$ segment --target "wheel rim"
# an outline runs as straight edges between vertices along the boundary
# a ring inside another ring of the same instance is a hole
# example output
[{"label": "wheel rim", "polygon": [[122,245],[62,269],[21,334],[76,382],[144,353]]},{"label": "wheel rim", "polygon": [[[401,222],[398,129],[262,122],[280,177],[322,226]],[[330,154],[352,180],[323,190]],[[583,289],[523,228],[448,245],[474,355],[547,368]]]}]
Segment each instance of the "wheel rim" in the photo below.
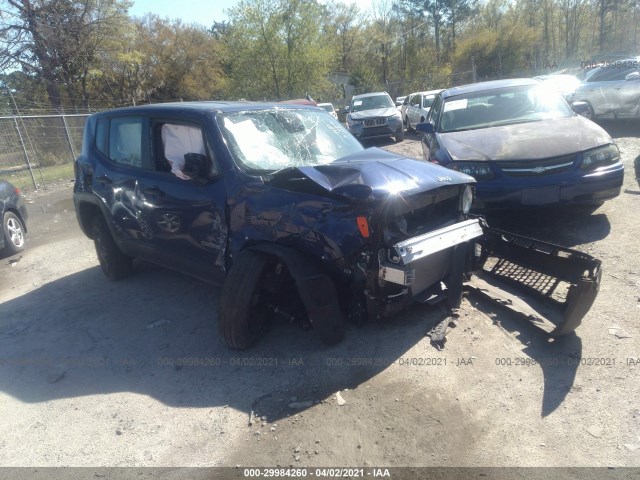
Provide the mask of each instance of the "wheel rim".
[{"label": "wheel rim", "polygon": [[12,217],[7,220],[7,228],[9,239],[15,247],[20,248],[24,245],[24,234],[20,222],[16,218]]}]

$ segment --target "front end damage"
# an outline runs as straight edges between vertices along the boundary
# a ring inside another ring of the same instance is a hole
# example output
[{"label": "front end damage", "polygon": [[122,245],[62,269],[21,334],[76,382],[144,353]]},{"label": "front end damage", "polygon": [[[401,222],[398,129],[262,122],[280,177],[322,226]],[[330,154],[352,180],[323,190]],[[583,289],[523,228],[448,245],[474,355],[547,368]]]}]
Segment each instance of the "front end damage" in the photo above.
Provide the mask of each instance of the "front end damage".
[{"label": "front end damage", "polygon": [[474,244],[474,270],[465,285],[467,289],[511,311],[552,335],[562,335],[571,333],[577,328],[595,300],[598,292],[601,276],[601,262],[587,254],[550,243],[491,228],[482,222],[483,234]]},{"label": "front end damage", "polygon": [[480,218],[469,218],[398,242],[379,250],[375,262],[369,264],[368,282],[365,290],[367,318],[374,320],[394,314],[415,301],[432,304],[444,301],[450,310],[459,306],[463,289],[480,296],[499,306],[507,309],[552,335],[562,335],[574,332],[596,299],[601,277],[601,262],[587,254],[550,243],[491,228]]},{"label": "front end damage", "polygon": [[[482,218],[468,215],[465,205],[472,200],[471,182],[467,176],[440,176],[437,167],[373,151],[369,153],[381,158],[364,161],[358,157],[321,167],[305,167],[280,171],[269,180],[269,185],[292,193],[310,195],[292,211],[291,226],[276,236],[290,240],[290,247],[280,246],[270,253],[282,259],[296,285],[304,311],[302,323],[310,324],[323,338],[334,339],[345,317],[358,324],[390,317],[416,302],[431,304],[444,302],[449,310],[458,308],[465,288],[517,313],[553,335],[565,334],[575,330],[595,300],[600,282],[600,262],[588,255],[553,244],[490,228]],[[312,271],[303,271],[295,265],[314,264]],[[324,202],[311,202],[311,195],[322,197]],[[294,307],[283,305],[279,311],[295,311]],[[300,232],[295,238],[284,234],[290,231]]]}]

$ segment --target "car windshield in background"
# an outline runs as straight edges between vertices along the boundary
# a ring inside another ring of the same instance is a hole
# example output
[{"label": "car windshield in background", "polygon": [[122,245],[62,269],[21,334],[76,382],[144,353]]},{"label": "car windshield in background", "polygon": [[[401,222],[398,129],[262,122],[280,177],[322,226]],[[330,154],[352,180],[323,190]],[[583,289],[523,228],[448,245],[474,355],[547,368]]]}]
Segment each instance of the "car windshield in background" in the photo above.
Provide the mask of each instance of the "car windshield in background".
[{"label": "car windshield in background", "polygon": [[353,112],[385,108],[395,107],[395,105],[389,96],[385,95],[375,95],[377,96],[372,96],[357,98],[353,100],[350,111]]},{"label": "car windshield in background", "polygon": [[222,114],[221,130],[237,163],[250,172],[267,172],[289,167],[314,166],[326,164],[363,149],[359,142],[343,127],[325,112],[314,109],[277,109],[255,110]]},{"label": "car windshield in background", "polygon": [[435,95],[431,95],[429,96],[425,96],[423,100],[423,108],[430,108],[432,105],[435,99]]},{"label": "car windshield in background", "polygon": [[444,107],[440,122],[440,132],[450,132],[485,128],[518,123],[524,123],[573,116],[573,111],[558,93],[540,85],[526,85],[473,93],[451,97],[445,100]]}]

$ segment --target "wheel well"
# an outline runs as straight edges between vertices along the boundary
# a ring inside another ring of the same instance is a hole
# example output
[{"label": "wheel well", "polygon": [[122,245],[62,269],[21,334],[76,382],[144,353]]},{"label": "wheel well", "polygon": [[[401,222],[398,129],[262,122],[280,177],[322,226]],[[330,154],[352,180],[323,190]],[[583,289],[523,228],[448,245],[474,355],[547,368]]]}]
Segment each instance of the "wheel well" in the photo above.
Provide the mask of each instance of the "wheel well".
[{"label": "wheel well", "polygon": [[96,205],[87,202],[83,202],[78,205],[78,217],[81,228],[85,234],[90,238],[92,238],[91,228],[93,220],[96,216],[102,214],[100,208]]},{"label": "wheel well", "polygon": [[425,120],[424,116],[421,116],[421,120],[419,121],[424,122]]}]

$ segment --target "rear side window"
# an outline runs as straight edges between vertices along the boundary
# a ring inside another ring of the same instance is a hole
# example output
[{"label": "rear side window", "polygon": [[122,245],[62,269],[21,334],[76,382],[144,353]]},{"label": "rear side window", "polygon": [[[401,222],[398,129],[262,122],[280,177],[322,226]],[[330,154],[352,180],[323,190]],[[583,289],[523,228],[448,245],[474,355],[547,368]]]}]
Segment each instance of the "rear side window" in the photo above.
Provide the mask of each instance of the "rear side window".
[{"label": "rear side window", "polygon": [[108,155],[110,159],[117,163],[135,167],[142,167],[142,117],[122,117],[120,118],[113,118],[110,120],[109,137],[109,150]]},{"label": "rear side window", "polygon": [[610,67],[602,67],[589,78],[586,82],[616,81],[620,81],[625,79],[626,75],[637,70],[632,68],[621,68],[612,66]]},{"label": "rear side window", "polygon": [[143,167],[143,117],[139,116],[133,116],[131,117],[118,117],[114,118],[104,117],[98,119],[96,127],[95,140],[95,146],[99,151],[114,162],[123,165],[141,168]]}]

